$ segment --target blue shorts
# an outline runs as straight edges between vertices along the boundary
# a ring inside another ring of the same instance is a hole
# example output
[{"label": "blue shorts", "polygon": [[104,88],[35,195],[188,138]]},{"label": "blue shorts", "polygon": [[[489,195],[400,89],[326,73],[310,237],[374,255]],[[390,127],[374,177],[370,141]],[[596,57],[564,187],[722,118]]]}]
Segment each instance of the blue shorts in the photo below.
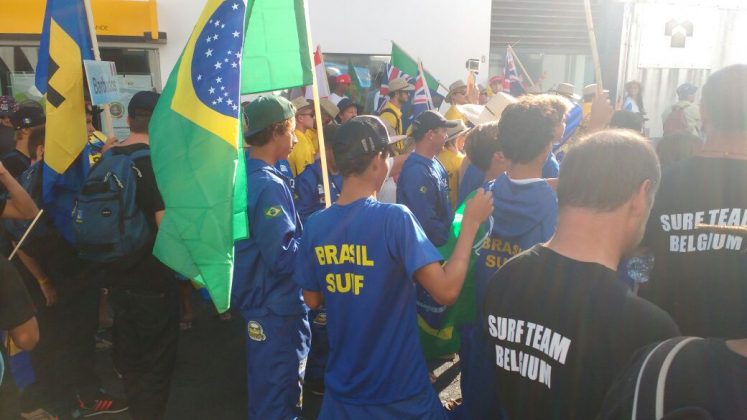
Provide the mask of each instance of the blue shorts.
[{"label": "blue shorts", "polygon": [[306,314],[301,315],[287,316],[266,315],[261,317],[245,318],[247,325],[247,379],[249,419],[289,419],[301,417],[302,384],[310,342],[310,331]]},{"label": "blue shorts", "polygon": [[340,402],[331,397],[327,391],[324,397],[319,415],[317,420],[334,419],[349,419],[353,420],[364,419],[370,419],[427,420],[447,420],[446,412],[434,390],[429,387],[426,391],[408,399],[387,404],[375,405],[358,405]]}]

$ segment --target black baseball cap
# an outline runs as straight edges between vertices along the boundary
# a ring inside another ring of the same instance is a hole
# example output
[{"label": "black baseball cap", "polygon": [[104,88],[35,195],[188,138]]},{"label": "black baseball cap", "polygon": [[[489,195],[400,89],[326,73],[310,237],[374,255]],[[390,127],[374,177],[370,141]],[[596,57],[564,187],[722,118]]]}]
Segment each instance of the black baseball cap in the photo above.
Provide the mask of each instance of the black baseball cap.
[{"label": "black baseball cap", "polygon": [[356,108],[359,112],[361,111],[359,105],[353,102],[351,98],[344,97],[338,102],[337,106],[340,112],[342,112],[346,109],[350,107],[356,107]]},{"label": "black baseball cap", "polygon": [[383,122],[376,116],[365,115],[355,117],[339,127],[336,131],[335,139],[332,145],[336,160],[340,161],[353,159],[364,156],[369,156],[379,152],[389,151],[389,147],[392,141]]},{"label": "black baseball cap", "polygon": [[133,96],[128,105],[128,115],[131,117],[150,117],[152,114],[161,95],[152,91],[139,91]]},{"label": "black baseball cap", "polygon": [[429,110],[422,113],[413,121],[412,128],[412,136],[416,139],[421,137],[429,130],[441,128],[453,128],[458,125],[458,121],[454,120],[447,120],[439,113],[435,111]]},{"label": "black baseball cap", "polygon": [[41,108],[36,106],[22,105],[11,117],[11,121],[15,129],[31,128],[45,124],[45,116],[44,112]]}]

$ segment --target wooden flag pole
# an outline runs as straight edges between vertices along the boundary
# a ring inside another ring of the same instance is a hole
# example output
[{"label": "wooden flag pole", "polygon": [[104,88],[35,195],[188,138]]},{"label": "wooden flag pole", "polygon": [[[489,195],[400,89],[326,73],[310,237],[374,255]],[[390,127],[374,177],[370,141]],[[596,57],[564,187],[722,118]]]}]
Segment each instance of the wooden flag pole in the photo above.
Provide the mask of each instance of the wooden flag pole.
[{"label": "wooden flag pole", "polygon": [[529,81],[531,85],[532,88],[536,90],[536,85],[535,83],[529,74],[527,70],[526,70],[518,56],[510,44],[507,47],[509,51],[520,68]]},{"label": "wooden flag pole", "polygon": [[[91,0],[84,0],[84,5],[87,17],[88,26],[91,39],[94,57],[95,61],[101,61],[100,53],[91,6]],[[106,135],[111,138],[114,137],[113,121],[111,116],[109,104],[103,104],[104,123],[106,131]]]},{"label": "wooden flag pole", "polygon": [[[316,68],[311,68],[312,80],[312,84],[313,98],[319,146],[325,205],[328,209],[331,205],[330,185],[328,169],[325,142],[323,130],[323,124],[321,114],[321,110],[317,76],[316,75]],[[307,47],[310,59],[310,64],[314,67],[314,50],[311,36],[309,15],[308,0],[304,0],[304,5],[308,46]]]},{"label": "wooden flag pole", "polygon": [[8,258],[8,261],[11,261],[24,242],[27,237],[45,211],[41,209],[36,216],[21,238]]},{"label": "wooden flag pole", "polygon": [[597,47],[597,43],[594,29],[592,12],[590,0],[584,0],[585,11],[587,28],[592,56],[594,65],[597,88],[597,93],[601,95],[603,91],[603,83],[600,59]]}]

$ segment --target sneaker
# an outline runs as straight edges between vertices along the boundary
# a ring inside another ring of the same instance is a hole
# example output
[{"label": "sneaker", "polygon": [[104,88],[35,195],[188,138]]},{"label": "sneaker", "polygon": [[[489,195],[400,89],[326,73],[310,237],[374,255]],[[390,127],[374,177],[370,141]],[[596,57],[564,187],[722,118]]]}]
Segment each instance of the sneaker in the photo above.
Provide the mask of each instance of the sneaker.
[{"label": "sneaker", "polygon": [[95,399],[89,401],[85,401],[79,398],[79,402],[80,412],[83,417],[91,417],[103,414],[111,414],[120,413],[129,410],[125,400],[117,399],[103,392],[100,392]]}]

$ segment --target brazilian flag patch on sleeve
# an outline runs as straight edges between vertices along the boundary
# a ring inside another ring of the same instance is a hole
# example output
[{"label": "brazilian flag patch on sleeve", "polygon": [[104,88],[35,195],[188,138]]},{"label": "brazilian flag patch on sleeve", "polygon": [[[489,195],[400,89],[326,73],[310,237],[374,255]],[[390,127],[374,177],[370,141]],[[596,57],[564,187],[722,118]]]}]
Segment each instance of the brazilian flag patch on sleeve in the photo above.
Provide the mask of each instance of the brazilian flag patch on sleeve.
[{"label": "brazilian flag patch on sleeve", "polygon": [[283,212],[280,206],[273,206],[268,208],[267,208],[264,213],[265,217],[268,218],[274,218],[278,216]]}]

